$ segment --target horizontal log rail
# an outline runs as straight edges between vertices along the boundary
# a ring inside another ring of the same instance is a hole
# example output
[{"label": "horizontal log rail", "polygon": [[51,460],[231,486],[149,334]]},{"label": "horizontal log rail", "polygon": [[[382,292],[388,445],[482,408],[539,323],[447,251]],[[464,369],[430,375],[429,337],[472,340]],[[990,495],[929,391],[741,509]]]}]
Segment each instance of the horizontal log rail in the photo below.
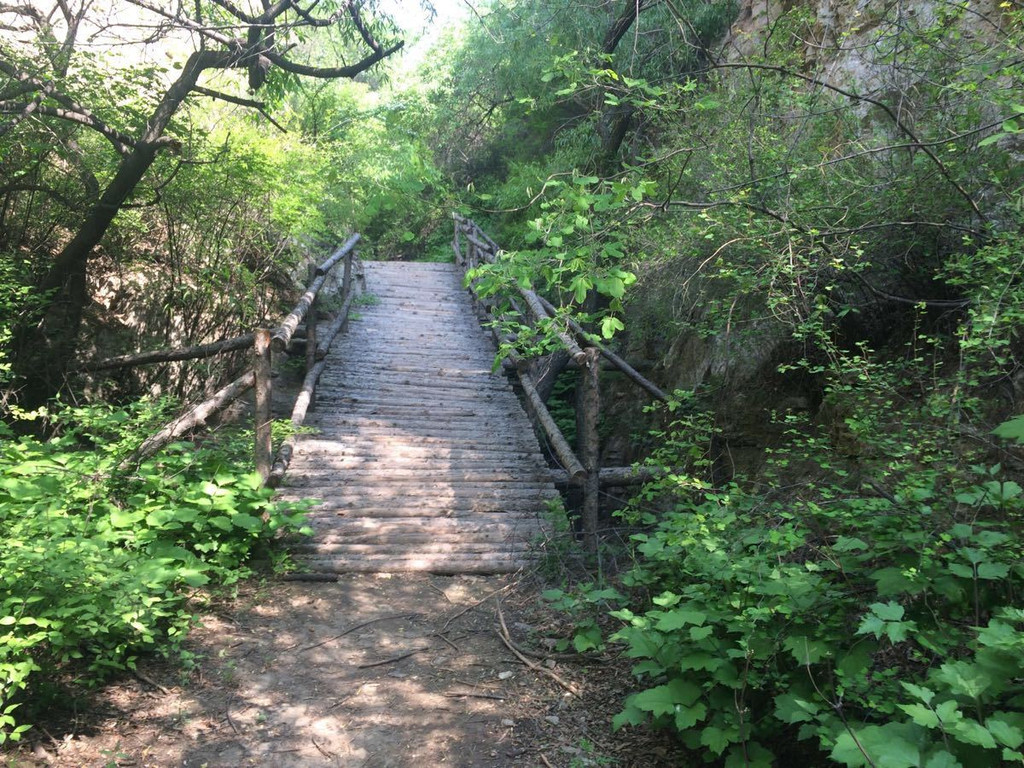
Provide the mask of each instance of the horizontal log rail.
[{"label": "horizontal log rail", "polygon": [[[296,430],[303,425],[308,410],[314,404],[316,385],[326,366],[326,357],[334,340],[347,326],[354,295],[352,288],[352,265],[360,235],[354,234],[323,263],[310,265],[308,283],[296,306],[272,329],[258,328],[254,332],[213,343],[183,348],[158,350],[121,356],[81,365],[80,371],[96,371],[207,357],[248,348],[252,350],[252,366],[233,381],[201,402],[190,407],[144,441],[131,455],[121,462],[121,468],[136,464],[155,454],[163,447],[198,427],[250,390],[255,389],[254,421],[255,425],[254,464],[266,483],[274,487],[279,483],[288,467],[294,448],[293,438],[287,439],[275,458],[271,454],[271,376],[273,352],[286,350],[300,322],[306,320],[306,374],[291,414],[291,423]],[[331,272],[340,263],[345,264],[341,292],[343,304],[336,317],[318,339],[317,299]]]},{"label": "horizontal log rail", "polygon": [[[598,378],[599,356],[658,401],[667,402],[669,396],[621,357],[599,343],[573,319],[559,313],[551,303],[534,291],[518,286],[517,291],[524,301],[534,322],[549,320],[564,326],[556,333],[563,347],[578,367],[577,400],[577,449],[574,453],[540,396],[523,360],[514,352],[508,352],[504,362],[517,373],[524,393],[527,409],[539,431],[543,433],[562,468],[551,470],[552,481],[559,485],[576,485],[583,489],[582,523],[584,545],[590,552],[597,552],[600,487],[642,484],[657,476],[657,470],[629,467],[600,467],[597,428],[600,411],[600,395]],[[495,264],[499,251],[497,245],[474,221],[455,213],[452,246],[457,264],[468,272],[484,264]],[[468,285],[478,305],[499,323],[502,319],[498,301],[478,296],[477,281],[473,280]],[[499,346],[510,339],[501,338],[496,327],[491,327]],[[515,301],[511,296],[503,296],[511,306]]]},{"label": "horizontal log rail", "polygon": [[154,364],[205,358],[228,352],[250,348],[254,342],[254,334],[249,333],[220,341],[183,348],[169,348],[140,353],[117,356],[98,361],[88,362],[79,365],[77,370],[83,372],[93,372],[111,369],[133,367]]}]

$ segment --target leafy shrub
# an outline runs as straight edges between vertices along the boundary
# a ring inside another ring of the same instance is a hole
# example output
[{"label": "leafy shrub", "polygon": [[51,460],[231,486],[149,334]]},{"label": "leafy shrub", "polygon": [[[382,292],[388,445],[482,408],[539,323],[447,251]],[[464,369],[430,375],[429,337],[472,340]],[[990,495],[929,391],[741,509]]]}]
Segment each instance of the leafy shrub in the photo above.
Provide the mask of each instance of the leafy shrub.
[{"label": "leafy shrub", "polygon": [[[668,448],[656,457],[666,467],[690,466],[692,472],[669,471],[640,497],[626,517],[647,529],[633,536],[637,561],[623,581],[633,595],[610,614],[623,624],[609,639],[622,644],[645,688],[630,696],[614,725],[654,724],[677,729],[685,743],[709,761],[732,766],[833,763],[884,768],[993,766],[1024,761],[1024,611],[1018,605],[1024,568],[1018,535],[1023,489],[1002,476],[1002,467],[981,465],[954,451],[948,436],[949,412],[936,414],[935,402],[915,407],[895,402],[895,379],[876,367],[867,386],[836,385],[831,392],[850,405],[842,437],[792,420],[788,444],[772,456],[765,487],[739,479],[717,488],[701,476],[702,454],[693,450],[695,427],[708,422],[689,414],[669,434]],[[1016,420],[1002,429],[1008,437],[1021,431]]]},{"label": "leafy shrub", "polygon": [[66,670],[88,683],[100,681],[111,672],[133,668],[140,653],[176,650],[192,620],[186,602],[190,590],[211,583],[229,583],[249,573],[246,562],[281,532],[301,529],[302,519],[293,508],[271,501],[272,491],[261,487],[259,475],[245,471],[243,458],[222,447],[199,447],[180,442],[126,475],[116,469],[119,462],[167,411],[167,403],[143,403],[126,410],[108,407],[62,408],[50,417],[57,434],[48,441],[16,436],[4,426],[0,448],[0,719],[0,742],[18,739],[27,727],[15,714],[39,679]]}]

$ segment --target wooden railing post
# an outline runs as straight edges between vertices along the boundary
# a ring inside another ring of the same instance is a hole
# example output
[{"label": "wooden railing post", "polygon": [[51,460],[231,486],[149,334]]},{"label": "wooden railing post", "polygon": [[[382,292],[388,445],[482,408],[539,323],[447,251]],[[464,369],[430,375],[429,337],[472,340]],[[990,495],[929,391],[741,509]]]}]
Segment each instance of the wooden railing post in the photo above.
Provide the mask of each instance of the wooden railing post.
[{"label": "wooden railing post", "polygon": [[458,214],[453,214],[454,222],[454,229],[453,248],[455,255],[456,264],[465,271],[466,268],[460,240],[461,226],[461,221]]},{"label": "wooden railing post", "polygon": [[271,332],[266,329],[256,329],[254,336],[254,363],[255,411],[254,415],[255,437],[254,455],[256,468],[265,482],[271,471],[272,446],[271,419]]},{"label": "wooden railing post", "polygon": [[584,547],[588,552],[596,553],[598,541],[600,476],[598,424],[600,412],[599,365],[600,351],[591,347],[583,350],[584,358],[579,370],[577,399],[578,419],[578,448],[580,460],[587,474],[583,482],[583,497],[582,522]]},{"label": "wooden railing post", "polygon": [[351,290],[353,263],[353,256],[354,252],[351,250],[345,254],[343,269],[342,296],[343,300],[349,296]]},{"label": "wooden railing post", "polygon": [[[317,310],[318,298],[314,296],[306,316],[306,337],[305,370],[307,375],[316,364],[317,346],[317,334],[318,314]],[[312,283],[316,277],[317,266],[314,262],[309,264],[309,282]],[[310,407],[315,406],[315,383],[310,398]]]}]

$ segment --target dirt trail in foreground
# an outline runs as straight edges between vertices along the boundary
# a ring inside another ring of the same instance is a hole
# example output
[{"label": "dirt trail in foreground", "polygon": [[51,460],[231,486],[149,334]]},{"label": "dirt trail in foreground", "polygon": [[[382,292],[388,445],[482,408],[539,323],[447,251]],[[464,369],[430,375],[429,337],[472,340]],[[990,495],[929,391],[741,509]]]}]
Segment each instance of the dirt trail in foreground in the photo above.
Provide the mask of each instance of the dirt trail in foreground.
[{"label": "dirt trail in foreground", "polygon": [[550,634],[535,591],[514,584],[510,577],[404,575],[343,575],[337,583],[270,583],[246,588],[237,601],[206,615],[188,642],[198,661],[190,673],[153,662],[140,662],[140,674],[75,704],[76,710],[35,728],[35,743],[8,757],[10,766],[126,766],[236,768],[241,766],[378,768],[548,766],[637,766],[682,765],[651,737],[611,738],[607,724],[621,699],[624,677],[611,664],[597,668],[536,660],[584,695],[578,699],[547,675],[526,665],[507,648],[496,631],[498,596],[514,643],[544,647],[541,638]]}]

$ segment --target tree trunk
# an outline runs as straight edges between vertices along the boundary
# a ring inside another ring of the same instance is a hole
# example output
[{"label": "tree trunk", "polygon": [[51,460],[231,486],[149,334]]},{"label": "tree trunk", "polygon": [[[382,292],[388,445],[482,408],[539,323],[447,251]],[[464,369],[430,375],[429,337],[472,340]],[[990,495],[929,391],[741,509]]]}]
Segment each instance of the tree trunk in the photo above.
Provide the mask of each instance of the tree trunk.
[{"label": "tree trunk", "polygon": [[60,252],[40,283],[40,292],[49,296],[46,307],[34,321],[18,329],[15,335],[14,358],[15,373],[21,385],[20,399],[23,407],[36,408],[56,394],[64,384],[65,374],[75,354],[82,315],[89,298],[87,288],[88,262],[118,213],[151,167],[159,150],[177,144],[163,136],[169,122],[196,84],[201,73],[208,68],[228,65],[231,61],[224,53],[201,51],[190,56],[179,78],[170,86],[151,116],[143,135],[121,159],[117,172],[86,216],[76,235]]}]

